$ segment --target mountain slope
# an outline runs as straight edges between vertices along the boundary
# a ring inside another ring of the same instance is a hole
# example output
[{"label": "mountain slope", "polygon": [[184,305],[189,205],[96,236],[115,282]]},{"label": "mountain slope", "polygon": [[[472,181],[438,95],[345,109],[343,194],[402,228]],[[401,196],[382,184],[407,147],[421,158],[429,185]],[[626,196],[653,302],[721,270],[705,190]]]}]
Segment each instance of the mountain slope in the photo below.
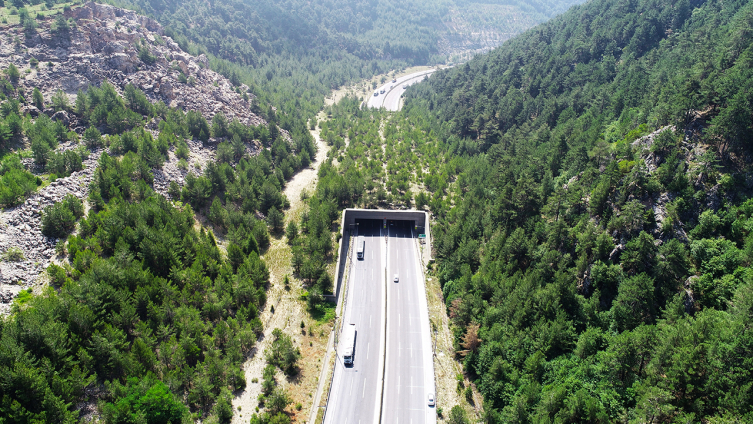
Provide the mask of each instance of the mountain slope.
[{"label": "mountain slope", "polygon": [[483,395],[489,422],[686,422],[749,421],[753,416],[753,333],[750,326],[753,297],[751,214],[753,180],[750,165],[753,39],[749,30],[753,9],[750,2],[624,1],[603,0],[586,3],[453,70],[437,72],[428,82],[411,89],[399,126],[421,130],[403,133],[419,149],[430,143],[443,151],[443,179],[454,181],[445,192],[432,176],[425,176],[421,204],[429,204],[438,224],[433,233],[437,259],[436,268],[454,328],[456,349],[465,369]]},{"label": "mountain slope", "polygon": [[[247,387],[242,367],[263,331],[260,313],[266,302],[271,275],[261,255],[270,247],[270,234],[264,216],[276,217],[279,224],[287,201],[281,190],[294,171],[308,166],[316,150],[307,137],[294,140],[274,123],[274,110],[267,111],[268,123],[255,114],[253,95],[206,67],[206,57],[191,57],[164,35],[156,22],[126,10],[90,3],[51,17],[35,19],[21,11],[22,24],[4,28],[12,42],[0,45],[0,61],[7,77],[0,78],[0,119],[3,181],[21,169],[32,177],[31,189],[12,198],[18,206],[0,213],[0,362],[0,422],[155,422],[226,421],[232,417],[231,394]],[[282,410],[291,402],[280,389],[277,407]]]},{"label": "mountain slope", "polygon": [[167,34],[173,37],[183,49],[197,55],[204,53],[210,56],[211,67],[229,78],[239,78],[252,87],[264,103],[273,104],[283,112],[283,127],[293,131],[293,115],[304,115],[305,119],[313,118],[323,105],[323,99],[332,90],[354,81],[408,66],[441,63],[447,56],[468,50],[487,49],[563,10],[570,1],[520,2],[455,2],[451,0],[416,0],[404,1],[384,0],[312,1],[290,0],[284,2],[270,1],[219,0],[214,2],[145,0],[112,0],[112,4],[131,8],[152,16],[166,27]]}]

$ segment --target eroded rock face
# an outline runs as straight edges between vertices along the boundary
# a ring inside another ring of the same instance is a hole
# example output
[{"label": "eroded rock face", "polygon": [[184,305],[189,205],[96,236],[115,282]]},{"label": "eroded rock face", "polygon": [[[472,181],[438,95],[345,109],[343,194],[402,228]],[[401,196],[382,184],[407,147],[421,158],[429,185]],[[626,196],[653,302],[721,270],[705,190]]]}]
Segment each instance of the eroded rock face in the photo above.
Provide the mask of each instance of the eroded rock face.
[{"label": "eroded rock face", "polygon": [[[48,103],[58,89],[64,90],[72,104],[79,90],[85,90],[90,85],[98,86],[107,79],[121,93],[127,84],[132,84],[143,91],[152,102],[163,101],[170,106],[201,112],[208,120],[221,111],[230,119],[236,118],[242,123],[248,125],[265,124],[264,120],[250,111],[254,97],[245,85],[236,88],[224,77],[208,68],[208,59],[204,55],[194,57],[183,51],[170,37],[164,36],[162,26],[155,21],[134,12],[96,3],[88,3],[65,13],[77,23],[67,34],[55,34],[49,30],[51,20],[41,22],[38,34],[30,38],[25,38],[20,27],[11,28],[7,32],[15,32],[25,42],[19,47],[7,42],[0,42],[0,69],[14,63],[25,76],[19,83],[25,93],[30,93],[35,86],[40,89]],[[40,64],[33,70],[28,63],[31,58],[36,58]],[[149,54],[138,54],[145,49]],[[30,73],[24,74],[26,69],[31,69]]]},{"label": "eroded rock face", "polygon": [[[152,102],[162,101],[171,106],[200,112],[209,120],[218,112],[247,125],[265,124],[264,120],[251,111],[253,96],[245,85],[236,88],[224,77],[209,69],[207,56],[194,57],[182,51],[172,39],[163,35],[162,27],[153,20],[129,11],[95,3],[90,3],[67,12],[66,16],[75,19],[76,25],[66,34],[54,34],[49,30],[51,19],[39,23],[38,33],[32,37],[25,37],[20,26],[5,29],[7,36],[0,39],[0,69],[14,63],[24,77],[18,83],[19,90],[28,98],[35,87],[40,89],[46,101],[43,110],[28,104],[22,106],[22,112],[34,118],[45,114],[80,133],[84,131],[75,112],[56,111],[51,106],[52,95],[61,90],[67,94],[70,103],[74,104],[77,93],[91,85],[98,86],[107,80],[122,94],[126,85],[132,84],[142,90]],[[41,233],[41,217],[43,209],[69,194],[85,200],[102,151],[96,151],[84,163],[84,169],[65,178],[60,178],[30,197],[21,205],[0,212],[0,254],[11,247],[21,248],[25,258],[18,262],[0,261],[0,315],[9,312],[12,300],[20,290],[39,286],[46,267],[56,258],[55,247],[57,240],[48,238]],[[154,169],[156,191],[166,195],[171,181],[182,185],[188,171],[200,176],[208,162],[214,160],[214,152],[219,141],[213,139],[206,143],[187,139],[191,154],[187,169],[181,169],[172,151],[162,169]],[[33,173],[44,172],[29,157],[21,161]],[[258,154],[262,147],[257,142],[247,145],[248,155]],[[158,125],[155,121],[146,127],[156,138]],[[76,147],[72,142],[58,146],[60,151]],[[19,47],[9,41],[16,36],[23,41]],[[29,62],[33,57],[40,62],[32,68]],[[290,140],[289,134],[281,129],[284,138]]]}]

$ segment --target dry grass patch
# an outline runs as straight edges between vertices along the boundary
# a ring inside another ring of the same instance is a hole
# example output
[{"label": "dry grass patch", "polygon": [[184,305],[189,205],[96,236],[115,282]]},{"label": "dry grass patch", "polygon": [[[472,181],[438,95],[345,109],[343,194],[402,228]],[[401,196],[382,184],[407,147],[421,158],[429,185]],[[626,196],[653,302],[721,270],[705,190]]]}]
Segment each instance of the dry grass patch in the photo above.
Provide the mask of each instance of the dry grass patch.
[{"label": "dry grass patch", "polygon": [[[31,5],[27,4],[25,7],[32,17],[36,17],[37,13],[46,17],[48,16],[57,14],[59,11],[61,14],[66,6],[72,6],[76,3],[70,2],[55,4],[51,8],[47,8],[44,3],[42,3],[35,5]],[[18,8],[12,7],[0,7],[0,27],[6,27],[12,25],[16,25],[20,24]]]}]

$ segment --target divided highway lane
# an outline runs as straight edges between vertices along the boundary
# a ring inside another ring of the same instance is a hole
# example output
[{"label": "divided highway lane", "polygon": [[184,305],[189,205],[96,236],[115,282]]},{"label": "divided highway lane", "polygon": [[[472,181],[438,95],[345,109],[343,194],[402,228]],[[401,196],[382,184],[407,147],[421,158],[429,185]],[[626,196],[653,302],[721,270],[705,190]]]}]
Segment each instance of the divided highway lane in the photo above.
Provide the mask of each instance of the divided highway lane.
[{"label": "divided highway lane", "polygon": [[377,407],[381,401],[381,376],[378,372],[380,356],[382,352],[381,336],[384,326],[384,259],[385,249],[379,221],[366,221],[359,224],[359,234],[365,236],[364,260],[357,260],[354,250],[347,293],[346,308],[342,322],[346,325],[351,323],[356,324],[356,337],[354,362],[353,366],[345,366],[342,360],[342,345],[338,346],[336,353],[335,368],[325,419],[325,424],[374,424],[378,413]]},{"label": "divided highway lane", "polygon": [[[428,312],[424,283],[417,252],[415,234],[407,221],[390,221],[388,225],[388,247],[387,330],[384,392],[381,423],[386,424],[436,424],[436,415],[434,407],[428,406],[427,395],[435,392]],[[398,282],[394,282],[395,273],[398,277]]]},{"label": "divided highway lane", "polygon": [[380,94],[376,96],[371,95],[367,102],[368,107],[377,108],[385,107],[389,111],[395,111],[399,110],[400,100],[405,91],[403,86],[410,85],[420,82],[427,76],[436,71],[432,69],[430,70],[417,72],[398,78],[395,83],[389,82],[377,88],[376,91],[379,92],[384,88],[385,94]]}]

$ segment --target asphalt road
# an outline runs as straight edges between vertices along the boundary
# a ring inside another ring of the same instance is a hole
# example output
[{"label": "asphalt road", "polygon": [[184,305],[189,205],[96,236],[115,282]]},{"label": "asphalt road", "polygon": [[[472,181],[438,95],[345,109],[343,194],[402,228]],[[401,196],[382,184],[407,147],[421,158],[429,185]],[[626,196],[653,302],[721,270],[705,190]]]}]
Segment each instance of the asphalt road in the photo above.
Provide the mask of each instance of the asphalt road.
[{"label": "asphalt road", "polygon": [[[435,392],[433,364],[425,287],[418,257],[416,241],[417,235],[406,221],[388,221],[387,262],[388,274],[387,303],[387,320],[385,376],[382,417],[382,424],[436,424],[435,407],[428,407],[427,394]],[[398,277],[398,283],[394,282],[395,273]]]},{"label": "asphalt road", "polygon": [[431,70],[421,71],[398,78],[395,83],[389,82],[377,88],[375,91],[379,92],[384,88],[385,94],[380,94],[377,96],[371,95],[367,103],[368,107],[377,108],[385,107],[389,111],[399,111],[401,98],[405,91],[404,86],[408,86],[420,82],[428,75],[436,71],[432,68]]},{"label": "asphalt road", "polygon": [[384,258],[385,254],[384,239],[380,236],[382,229],[379,221],[371,220],[359,223],[359,233],[365,236],[364,260],[357,260],[354,250],[347,293],[346,308],[344,313],[343,324],[356,323],[356,346],[353,366],[344,366],[342,359],[342,345],[337,346],[335,368],[325,419],[326,424],[373,424],[378,412],[377,407],[381,401],[381,375],[379,375],[379,360],[383,350],[381,343],[381,333],[384,328]]}]

